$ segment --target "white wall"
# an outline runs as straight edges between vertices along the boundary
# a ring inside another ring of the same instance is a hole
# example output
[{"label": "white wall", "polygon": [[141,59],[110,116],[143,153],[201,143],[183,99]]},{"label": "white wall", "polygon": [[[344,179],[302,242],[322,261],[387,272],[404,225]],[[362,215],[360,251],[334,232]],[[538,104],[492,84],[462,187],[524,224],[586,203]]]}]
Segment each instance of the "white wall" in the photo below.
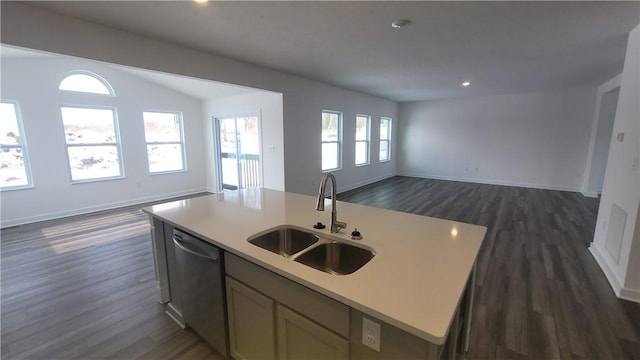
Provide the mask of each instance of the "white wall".
[{"label": "white wall", "polygon": [[263,170],[262,177],[263,187],[283,191],[285,190],[284,147],[282,94],[266,92],[262,91],[250,94],[218,98],[210,100],[204,102],[203,107],[204,126],[205,130],[207,154],[206,166],[207,176],[207,187],[210,192],[218,192],[218,183],[214,145],[215,143],[213,117],[238,114],[253,113],[258,113],[260,118],[261,144],[261,158]]},{"label": "white wall", "polygon": [[[380,115],[392,117],[397,126],[397,103],[392,101],[348,90],[257,66],[228,59],[180,46],[140,36],[31,7],[19,2],[2,2],[2,42],[6,44],[83,57],[124,65],[263,89],[283,94],[285,181],[285,190],[315,195],[321,174],[320,165],[320,139],[321,109],[343,110],[347,121],[358,113],[370,114],[375,122]],[[345,138],[344,169],[336,173],[339,189],[347,189],[387,177],[395,175],[395,154],[390,162],[379,164],[374,160],[370,166],[356,168],[353,164],[353,132],[345,121]],[[377,143],[372,148],[372,157],[377,160]]]},{"label": "white wall", "polygon": [[[640,191],[639,161],[640,157],[640,88],[640,24],[630,32],[629,36],[617,107],[603,188],[594,237],[590,250],[605,273],[616,294],[620,297],[640,302],[640,276],[637,272],[640,268],[640,237],[637,223],[639,219]],[[613,231],[609,228],[613,204],[619,206],[627,215],[625,225],[617,231],[622,231],[622,237],[620,242],[609,236]],[[624,141],[618,141],[616,136],[620,133],[624,133]],[[611,256],[612,248],[614,253],[620,256]]]},{"label": "white wall", "polygon": [[597,90],[595,110],[594,112],[591,136],[582,192],[585,196],[596,197],[601,193],[606,169],[606,165],[618,100],[621,75],[619,75],[599,86]]},{"label": "white wall", "polygon": [[[2,227],[99,210],[204,191],[206,187],[205,172],[201,165],[204,159],[200,101],[187,96],[133,77],[109,66],[95,62],[64,57],[49,59],[22,59],[2,60],[2,72],[1,95],[3,99],[17,100],[21,110],[32,170],[34,187],[30,189],[3,191],[1,204],[2,214]],[[59,108],[60,104],[75,105],[91,104],[117,107],[117,113],[125,178],[103,181],[71,184],[62,124]],[[147,110],[168,111],[182,111],[188,171],[179,173],[150,175],[148,171],[142,112]],[[58,91],[58,86],[65,73],[76,70],[87,70],[103,76],[113,87],[117,97],[99,96]]]},{"label": "white wall", "polygon": [[577,191],[581,188],[588,147],[596,93],[596,87],[588,87],[541,93],[532,93],[404,103],[400,107],[400,142],[398,174],[453,180]]}]

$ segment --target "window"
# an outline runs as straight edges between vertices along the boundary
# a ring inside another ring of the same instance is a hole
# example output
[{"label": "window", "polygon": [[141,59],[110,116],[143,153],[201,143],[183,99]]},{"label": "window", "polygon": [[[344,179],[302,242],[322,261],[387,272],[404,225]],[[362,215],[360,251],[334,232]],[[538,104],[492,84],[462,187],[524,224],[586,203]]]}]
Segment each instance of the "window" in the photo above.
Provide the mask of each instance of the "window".
[{"label": "window", "polygon": [[380,138],[379,161],[381,162],[390,160],[390,148],[392,119],[383,117],[380,122]]},{"label": "window", "polygon": [[148,160],[149,172],[153,173],[172,172],[185,170],[183,133],[182,126],[182,117],[181,113],[173,112],[143,112],[143,117]]},{"label": "window", "polygon": [[341,152],[342,130],[342,112],[328,111],[324,110],[322,113],[322,171],[328,171],[340,169],[341,165]]},{"label": "window", "polygon": [[72,181],[81,181],[121,177],[123,176],[119,138],[115,108],[79,107],[61,106],[61,111]]},{"label": "window", "polygon": [[366,115],[357,115],[356,118],[355,158],[355,166],[368,165],[369,163],[369,150],[370,128],[370,116]]},{"label": "window", "polygon": [[98,76],[98,75],[86,72],[76,72],[65,77],[59,85],[59,90],[79,92],[114,96],[113,88],[103,79]]},{"label": "window", "polygon": [[[116,117],[116,110],[112,108],[87,106],[64,106],[60,107],[71,177],[74,182],[115,178],[123,177],[123,171],[118,127]],[[109,83],[96,74],[83,71],[76,71],[65,77],[59,84],[59,90],[114,96],[113,90]]]},{"label": "window", "polygon": [[9,101],[1,101],[0,105],[0,188],[3,190],[27,188],[32,186],[31,177],[31,172],[28,159],[26,145],[22,123],[17,104]]}]

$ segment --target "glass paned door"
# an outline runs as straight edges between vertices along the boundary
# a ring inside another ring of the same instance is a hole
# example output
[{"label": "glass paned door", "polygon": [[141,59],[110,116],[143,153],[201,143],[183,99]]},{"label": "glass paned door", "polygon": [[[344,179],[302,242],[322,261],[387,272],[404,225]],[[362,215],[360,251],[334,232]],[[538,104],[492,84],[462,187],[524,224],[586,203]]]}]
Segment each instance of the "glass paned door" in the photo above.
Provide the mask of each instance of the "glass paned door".
[{"label": "glass paned door", "polygon": [[218,174],[219,190],[235,190],[241,188],[256,187],[260,187],[260,143],[258,115],[252,115],[250,116],[233,116],[221,118],[215,118],[215,126],[217,135],[218,161]]}]

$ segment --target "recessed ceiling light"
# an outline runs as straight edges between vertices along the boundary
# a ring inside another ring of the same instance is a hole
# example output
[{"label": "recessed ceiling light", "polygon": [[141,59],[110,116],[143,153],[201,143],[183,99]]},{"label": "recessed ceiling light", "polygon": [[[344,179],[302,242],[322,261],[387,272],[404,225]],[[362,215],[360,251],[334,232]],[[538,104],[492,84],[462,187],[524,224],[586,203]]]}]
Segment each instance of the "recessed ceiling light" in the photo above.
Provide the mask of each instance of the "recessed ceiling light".
[{"label": "recessed ceiling light", "polygon": [[466,87],[470,86],[471,82],[469,81],[463,81],[462,84],[462,86]]},{"label": "recessed ceiling light", "polygon": [[411,21],[407,19],[402,19],[394,21],[392,24],[391,24],[393,28],[401,28],[403,27],[411,24]]},{"label": "recessed ceiling light", "polygon": [[208,0],[193,0],[197,3],[204,3],[208,2]]}]

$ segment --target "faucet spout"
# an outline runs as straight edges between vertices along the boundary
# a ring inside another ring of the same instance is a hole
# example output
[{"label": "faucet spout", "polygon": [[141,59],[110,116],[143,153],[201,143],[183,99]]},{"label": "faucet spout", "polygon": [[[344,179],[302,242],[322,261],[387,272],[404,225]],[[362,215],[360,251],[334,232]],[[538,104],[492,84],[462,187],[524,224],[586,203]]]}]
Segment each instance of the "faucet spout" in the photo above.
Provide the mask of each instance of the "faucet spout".
[{"label": "faucet spout", "polygon": [[332,208],[331,214],[330,229],[331,233],[338,233],[342,229],[346,228],[347,224],[345,222],[341,222],[337,220],[336,198],[336,179],[332,173],[329,172],[324,174],[320,182],[319,191],[316,204],[316,210],[320,211],[324,211],[324,197],[325,199],[327,181],[330,180],[332,188],[331,196]]}]

